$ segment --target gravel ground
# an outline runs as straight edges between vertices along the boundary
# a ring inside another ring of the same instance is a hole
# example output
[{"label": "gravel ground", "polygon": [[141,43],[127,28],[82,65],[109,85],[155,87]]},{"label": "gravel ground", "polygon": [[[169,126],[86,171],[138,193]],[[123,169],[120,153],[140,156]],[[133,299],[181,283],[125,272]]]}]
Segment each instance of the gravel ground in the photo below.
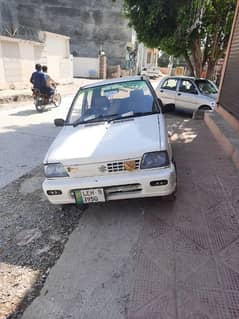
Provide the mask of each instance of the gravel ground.
[{"label": "gravel ground", "polygon": [[38,167],[26,175],[14,182],[8,185],[0,190],[0,200],[1,204],[0,213],[0,285],[1,289],[0,298],[0,319],[16,319],[20,318],[27,305],[37,296],[44,283],[49,271],[60,256],[68,239],[69,235],[77,226],[82,213],[79,209],[72,209],[66,213],[59,208],[49,204],[41,190],[41,184],[43,180],[42,167]]}]

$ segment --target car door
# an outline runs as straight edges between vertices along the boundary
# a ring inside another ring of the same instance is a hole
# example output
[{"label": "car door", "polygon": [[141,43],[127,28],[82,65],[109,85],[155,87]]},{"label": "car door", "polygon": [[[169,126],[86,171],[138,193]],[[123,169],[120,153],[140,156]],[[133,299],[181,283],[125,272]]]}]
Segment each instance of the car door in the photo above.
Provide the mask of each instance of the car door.
[{"label": "car door", "polygon": [[181,79],[178,81],[180,81],[177,89],[175,101],[175,105],[176,109],[193,112],[193,111],[197,110],[198,106],[198,101],[197,96],[198,98],[198,92],[196,87],[192,81],[188,79]]},{"label": "car door", "polygon": [[157,93],[159,97],[164,105],[169,104],[175,104],[176,92],[178,81],[178,79],[176,78],[168,78],[164,80],[159,88]]}]

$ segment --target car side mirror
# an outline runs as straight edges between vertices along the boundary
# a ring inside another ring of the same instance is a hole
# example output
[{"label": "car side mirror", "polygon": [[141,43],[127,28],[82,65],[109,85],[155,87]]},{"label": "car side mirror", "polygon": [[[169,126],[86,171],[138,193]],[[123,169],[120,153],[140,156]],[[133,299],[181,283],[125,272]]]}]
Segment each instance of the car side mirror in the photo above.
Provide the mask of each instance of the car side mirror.
[{"label": "car side mirror", "polygon": [[63,127],[65,124],[65,120],[63,119],[55,119],[54,122],[55,126],[58,127]]}]

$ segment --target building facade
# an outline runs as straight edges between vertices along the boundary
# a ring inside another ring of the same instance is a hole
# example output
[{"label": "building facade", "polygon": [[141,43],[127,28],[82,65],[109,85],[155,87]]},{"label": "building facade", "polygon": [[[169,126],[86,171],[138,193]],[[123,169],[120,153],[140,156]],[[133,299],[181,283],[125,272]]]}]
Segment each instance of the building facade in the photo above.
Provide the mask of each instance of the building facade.
[{"label": "building facade", "polygon": [[39,41],[32,41],[14,37],[0,36],[0,89],[5,89],[26,88],[31,86],[29,80],[31,75],[34,70],[34,66],[37,62],[48,66],[48,72],[54,80],[60,83],[68,83],[72,82],[73,74],[72,56],[70,55],[69,42],[69,37],[63,36],[57,34],[41,31],[38,36]]},{"label": "building facade", "polygon": [[36,0],[0,0],[0,28],[5,29],[9,29],[13,28],[21,30],[22,35],[34,36],[36,34],[35,30],[46,30],[51,32],[68,36],[71,38],[70,50],[73,55],[78,57],[97,58],[100,50],[104,50],[108,61],[109,65],[119,65],[123,68],[125,67],[126,45],[132,39],[132,32],[128,25],[128,21],[122,16],[122,0],[114,2],[110,0],[58,0],[50,1],[44,0],[40,1]]},{"label": "building facade", "polygon": [[222,74],[221,82],[220,84],[219,105],[228,112],[239,121],[239,89],[238,91],[239,83],[239,1],[238,1],[236,10],[230,39],[227,52],[226,58],[224,64],[224,68]]}]

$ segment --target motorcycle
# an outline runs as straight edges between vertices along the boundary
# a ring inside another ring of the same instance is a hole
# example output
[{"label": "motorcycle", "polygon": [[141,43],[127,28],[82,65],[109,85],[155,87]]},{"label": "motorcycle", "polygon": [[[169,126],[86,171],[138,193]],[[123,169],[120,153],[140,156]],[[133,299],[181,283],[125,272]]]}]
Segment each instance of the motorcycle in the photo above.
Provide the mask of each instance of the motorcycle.
[{"label": "motorcycle", "polygon": [[55,107],[59,107],[61,103],[61,96],[59,92],[57,92],[56,87],[54,93],[54,94],[49,97],[48,95],[40,92],[40,90],[36,89],[32,89],[34,102],[35,107],[38,113],[39,112],[43,112],[47,105],[51,105],[52,103]]}]

